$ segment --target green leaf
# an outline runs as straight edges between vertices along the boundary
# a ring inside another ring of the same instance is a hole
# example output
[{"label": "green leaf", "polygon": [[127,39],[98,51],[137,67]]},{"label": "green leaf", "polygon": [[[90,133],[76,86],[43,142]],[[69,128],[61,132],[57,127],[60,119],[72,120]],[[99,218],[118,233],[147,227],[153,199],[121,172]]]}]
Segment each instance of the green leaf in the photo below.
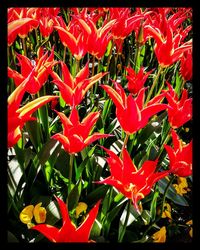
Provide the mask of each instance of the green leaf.
[{"label": "green leaf", "polygon": [[76,176],[76,181],[78,181],[81,176],[83,171],[87,164],[89,160],[89,157],[86,157],[79,166],[78,168],[75,168]]},{"label": "green leaf", "polygon": [[[189,206],[189,205],[186,199],[182,196],[178,194],[177,195],[176,189],[172,186],[174,185],[170,185],[170,186],[166,195],[167,198],[171,200],[178,205],[185,206]],[[162,179],[158,181],[158,185],[160,193],[162,193],[163,194],[167,185],[169,181],[165,178]]]},{"label": "green leaf", "polygon": [[67,199],[68,209],[70,211],[77,207],[80,195],[81,194],[80,189],[81,185],[81,181],[78,181],[78,182],[71,191]]},{"label": "green leaf", "polygon": [[8,243],[13,242],[11,243],[16,242],[20,243],[19,242],[18,239],[13,235],[15,234],[12,234],[9,230],[7,233],[7,239]]},{"label": "green leaf", "polygon": [[96,188],[91,192],[87,195],[86,199],[86,203],[94,203],[98,201],[99,199],[104,198],[106,193],[107,193],[109,186],[107,185],[102,185]]},{"label": "green leaf", "polygon": [[42,144],[42,140],[40,132],[40,127],[39,129],[40,124],[36,121],[28,121],[27,123],[26,121],[25,128],[29,135],[31,141],[33,145],[37,152],[40,148],[41,150]]},{"label": "green leaf", "polygon": [[105,52],[105,56],[109,56],[111,48],[112,48],[112,39],[108,44],[106,54]]},{"label": "green leaf", "polygon": [[150,216],[153,222],[155,220],[157,209],[157,200],[159,196],[159,190],[157,190],[155,189],[153,197],[150,208]]},{"label": "green leaf", "polygon": [[[39,153],[38,154],[38,158],[40,162],[41,166],[43,166],[46,162],[52,155],[56,149],[60,149],[61,148],[60,144],[57,140],[51,139],[49,139],[43,146]],[[58,157],[57,153],[56,156],[57,157]],[[58,150],[59,152],[61,151],[59,150]]]},{"label": "green leaf", "polygon": [[149,210],[143,210],[141,216],[142,219],[145,225],[148,225],[150,223],[151,219],[151,214]]}]

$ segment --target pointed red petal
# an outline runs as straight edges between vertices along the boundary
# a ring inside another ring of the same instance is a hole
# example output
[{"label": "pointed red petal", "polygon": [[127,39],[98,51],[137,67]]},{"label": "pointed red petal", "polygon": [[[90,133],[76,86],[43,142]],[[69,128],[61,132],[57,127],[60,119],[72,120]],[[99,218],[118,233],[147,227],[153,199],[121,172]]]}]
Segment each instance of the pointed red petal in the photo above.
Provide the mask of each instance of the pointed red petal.
[{"label": "pointed red petal", "polygon": [[117,108],[122,109],[124,106],[123,101],[120,95],[111,87],[107,85],[101,85],[101,87],[105,90],[112,100]]},{"label": "pointed red petal", "polygon": [[47,96],[43,96],[36,99],[28,103],[19,109],[18,108],[17,113],[19,113],[19,117],[23,118],[28,117],[33,113],[39,108],[45,104],[49,102],[58,98],[58,96],[51,96],[45,95]]},{"label": "pointed red petal", "polygon": [[51,241],[54,242],[58,242],[57,240],[59,229],[56,228],[56,227],[49,225],[45,224],[41,224],[39,225],[33,226],[31,229],[39,231],[41,233],[47,238]]},{"label": "pointed red petal", "polygon": [[97,216],[99,207],[101,201],[100,199],[92,209],[91,209],[83,223],[78,227],[76,233],[77,233],[77,237],[79,240],[79,242],[88,242],[90,234],[90,232]]}]

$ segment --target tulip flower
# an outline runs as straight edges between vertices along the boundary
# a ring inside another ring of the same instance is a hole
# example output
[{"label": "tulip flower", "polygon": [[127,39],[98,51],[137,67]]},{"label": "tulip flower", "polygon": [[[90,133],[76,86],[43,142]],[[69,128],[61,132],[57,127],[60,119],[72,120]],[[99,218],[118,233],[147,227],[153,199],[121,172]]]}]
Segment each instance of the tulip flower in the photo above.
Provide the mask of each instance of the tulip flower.
[{"label": "tulip flower", "polygon": [[113,36],[117,49],[118,53],[122,53],[122,45],[124,41],[125,38],[135,29],[139,26],[141,19],[143,19],[143,14],[141,14],[133,13],[131,16],[130,9],[128,8],[110,8],[110,18],[111,20],[115,20],[116,18],[116,22],[113,26],[111,32]]},{"label": "tulip flower", "polygon": [[13,78],[16,85],[17,86],[21,84],[28,76],[33,69],[34,71],[34,76],[31,81],[30,80],[28,84],[26,87],[26,91],[31,94],[36,94],[45,83],[46,82],[48,78],[49,72],[48,70],[52,68],[54,65],[58,63],[58,62],[53,60],[54,54],[54,49],[53,47],[50,55],[48,58],[48,50],[44,55],[43,52],[43,48],[39,48],[38,52],[38,56],[35,60],[31,60],[25,56],[18,54],[17,55],[17,59],[19,60],[19,64],[21,67],[21,74],[18,72],[8,67],[8,77]]},{"label": "tulip flower", "polygon": [[98,212],[100,201],[98,201],[96,205],[91,209],[86,218],[80,226],[76,227],[73,222],[71,222],[66,204],[59,198],[55,197],[58,203],[60,210],[62,218],[63,224],[62,222],[62,226],[59,230],[57,227],[46,224],[43,224],[37,225],[31,228],[38,231],[51,241],[55,243],[76,242],[91,242],[93,241],[89,240],[91,230]]},{"label": "tulip flower", "polygon": [[[39,28],[41,33],[43,37],[47,38],[53,32],[54,26],[58,24],[60,22],[56,19],[58,19],[58,15],[60,11],[60,8],[37,8],[37,19],[39,22]],[[60,16],[59,18],[61,18]]]},{"label": "tulip flower", "polygon": [[171,131],[172,135],[172,140],[174,147],[175,148],[170,147],[170,146],[165,144],[164,146],[166,150],[169,157],[169,161],[170,161],[169,165],[170,171],[180,177],[186,177],[192,175],[192,141],[188,144],[184,144],[179,138],[177,134],[174,130]]},{"label": "tulip flower", "polygon": [[102,73],[102,72],[95,75],[90,78],[88,78],[89,74],[89,68],[88,63],[85,65],[83,69],[79,71],[79,72],[74,79],[72,75],[71,75],[66,64],[61,61],[61,67],[63,76],[63,80],[53,71],[51,69],[51,75],[54,80],[53,81],[58,87],[60,91],[62,97],[66,103],[67,104],[71,106],[76,106],[81,103],[87,91],[92,87],[94,83],[100,80],[103,76],[107,74],[108,73]]},{"label": "tulip flower", "polygon": [[192,56],[192,50],[187,50],[187,52],[186,50],[181,58],[180,63],[181,61],[180,68],[180,73],[182,77],[185,80],[183,81],[188,81],[192,79],[192,72],[193,68],[192,63],[193,63]]},{"label": "tulip flower", "polygon": [[58,115],[60,118],[63,125],[63,134],[59,133],[58,133],[52,136],[52,138],[59,141],[63,146],[65,150],[66,151],[71,154],[74,154],[81,151],[87,146],[93,142],[99,139],[107,137],[112,135],[107,134],[103,134],[96,132],[89,136],[89,133],[99,117],[100,113],[98,112],[92,112],[80,122],[78,112],[76,108],[73,108],[69,117],[68,119],[62,112],[55,111]]},{"label": "tulip flower", "polygon": [[114,39],[120,39],[124,40],[134,29],[140,22],[140,21],[143,17],[143,15],[138,15],[134,13],[131,16],[129,8],[110,8],[110,16],[111,20],[117,19],[116,20],[118,21],[113,25],[112,32]]},{"label": "tulip flower", "polygon": [[86,35],[74,21],[73,19],[69,24],[67,27],[64,22],[60,22],[57,26],[56,24],[54,27],[58,32],[60,39],[63,45],[63,46],[68,47],[72,54],[76,59],[77,60],[79,60],[83,58],[87,52],[88,48],[86,41],[87,38]]},{"label": "tulip flower", "polygon": [[38,27],[38,21],[31,18],[23,18],[21,19],[15,20],[9,23],[8,24],[8,29],[7,40],[8,46],[11,46],[15,40],[18,34],[21,38],[25,38],[28,34],[30,32],[34,29]]},{"label": "tulip flower", "polygon": [[30,75],[16,88],[8,98],[8,109],[7,107],[8,115],[8,147],[13,147],[18,141],[21,137],[21,130],[26,122],[29,121],[34,120],[37,118],[31,116],[36,110],[48,102],[54,100],[59,97],[57,96],[44,96],[36,99],[28,103],[20,108],[20,104],[22,100],[24,94],[26,90],[26,87],[32,79],[34,71],[32,71]]},{"label": "tulip flower", "polygon": [[153,185],[159,180],[169,174],[169,171],[155,172],[156,167],[158,160],[152,161],[145,161],[140,169],[137,168],[132,161],[128,152],[124,147],[122,150],[122,160],[112,151],[102,147],[110,157],[106,159],[108,164],[109,164],[111,175],[105,179],[100,181],[95,181],[95,183],[102,184],[107,184],[113,186],[126,197],[129,199],[131,199],[137,211],[139,212],[138,201],[142,199],[150,193]]},{"label": "tulip flower", "polygon": [[145,68],[143,67],[141,67],[137,74],[132,67],[125,67],[125,68],[128,73],[128,75],[126,77],[128,81],[128,89],[131,93],[136,94],[142,89],[148,77],[153,70],[149,71],[150,72],[145,73]]},{"label": "tulip flower", "polygon": [[115,90],[111,87],[107,85],[101,85],[102,87],[107,93],[110,96],[116,107],[116,115],[121,126],[124,131],[128,134],[132,134],[136,132],[147,125],[148,122],[150,117],[163,110],[167,108],[167,105],[158,103],[164,96],[164,94],[157,96],[150,101],[149,102],[145,108],[144,105],[144,100],[145,88],[143,88],[139,91],[138,95],[135,99],[130,93],[128,97],[127,97],[124,90],[120,84],[116,82],[113,81],[116,90]]},{"label": "tulip flower", "polygon": [[112,35],[110,34],[109,33],[113,27],[113,26],[116,21],[117,20],[112,20],[105,24],[101,27],[98,29],[97,29],[95,24],[92,20],[88,19],[87,22],[82,19],[78,18],[77,19],[77,20],[85,33],[87,38],[85,42],[88,44],[88,49],[87,49],[90,54],[94,56],[99,60],[104,56],[105,52],[109,42],[112,38]]},{"label": "tulip flower", "polygon": [[182,93],[180,100],[179,99],[172,86],[167,82],[167,87],[168,85],[169,90],[163,90],[163,93],[165,93],[166,98],[168,102],[167,109],[168,115],[168,119],[171,126],[174,129],[178,128],[187,122],[192,119],[192,98],[188,98],[188,93],[186,89],[183,90]]},{"label": "tulip flower", "polygon": [[158,62],[162,68],[168,67],[176,62],[180,59],[184,52],[191,49],[192,47],[192,40],[190,40],[184,43],[180,42],[182,41],[182,37],[181,33],[175,34],[174,36],[173,31],[169,24],[166,30],[166,35],[163,35],[161,31],[157,28],[147,25],[146,27],[146,31],[148,31],[149,36],[154,38],[155,40],[154,52],[155,52]]}]

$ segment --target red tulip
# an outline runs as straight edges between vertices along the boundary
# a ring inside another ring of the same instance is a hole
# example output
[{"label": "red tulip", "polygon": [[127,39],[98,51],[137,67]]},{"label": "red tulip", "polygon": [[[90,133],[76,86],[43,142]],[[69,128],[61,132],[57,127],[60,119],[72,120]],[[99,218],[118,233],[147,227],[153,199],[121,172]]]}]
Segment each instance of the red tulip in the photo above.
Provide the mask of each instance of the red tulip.
[{"label": "red tulip", "polygon": [[169,89],[168,91],[164,90],[163,93],[165,93],[168,103],[167,107],[168,117],[169,122],[172,128],[176,129],[177,128],[178,128],[184,124],[188,121],[192,119],[192,98],[188,98],[188,93],[186,89],[183,90],[182,93],[180,100],[172,87],[168,82],[167,84]]},{"label": "red tulip", "polygon": [[120,53],[122,53],[122,45],[124,41],[125,38],[134,30],[139,26],[141,19],[143,19],[143,14],[139,14],[138,16],[137,12],[132,14],[132,16],[130,12],[131,12],[130,8],[110,8],[110,18],[111,20],[115,20],[116,18],[116,22],[113,26],[111,32],[113,36],[115,44],[116,44],[117,50]]},{"label": "red tulip", "polygon": [[148,32],[149,36],[154,38],[155,39],[155,43],[154,50],[158,61],[161,67],[168,67],[179,60],[185,51],[190,50],[192,47],[192,40],[190,40],[184,43],[182,42],[183,38],[182,32],[180,32],[176,34],[173,33],[173,28],[169,25],[167,25],[165,32],[167,34],[163,34],[159,28],[157,27],[153,27],[149,25],[146,26],[146,31]]},{"label": "red tulip", "polygon": [[112,37],[111,33],[109,33],[113,27],[113,26],[116,21],[117,20],[112,20],[105,24],[105,21],[103,25],[103,26],[97,29],[95,24],[92,20],[88,19],[87,22],[84,20],[80,18],[77,18],[77,20],[85,33],[87,38],[85,42],[88,44],[88,48],[87,49],[90,54],[94,56],[98,59],[100,60],[104,55],[109,42],[112,38]]},{"label": "red tulip", "polygon": [[21,74],[18,72],[8,67],[8,77],[13,78],[16,85],[17,86],[19,85],[25,80],[32,70],[34,71],[34,76],[28,84],[26,88],[26,91],[31,94],[36,94],[45,83],[47,81],[49,73],[49,69],[51,69],[54,65],[58,63],[58,62],[53,60],[54,54],[54,49],[53,47],[50,55],[48,58],[48,50],[43,56],[43,48],[39,48],[38,53],[38,58],[34,60],[31,60],[25,56],[18,54],[17,55],[18,61],[19,59],[19,64],[21,67]]},{"label": "red tulip", "polygon": [[88,48],[88,44],[86,43],[87,37],[87,36],[80,28],[74,20],[71,20],[67,28],[66,24],[64,22],[60,22],[60,24],[59,25],[55,25],[54,27],[58,32],[60,39],[63,45],[64,46],[69,48],[73,56],[78,60],[79,60],[84,57],[87,52]]},{"label": "red tulip", "polygon": [[46,38],[47,37],[51,34],[54,28],[54,26],[58,24],[59,23],[58,18],[61,18],[60,16],[58,17],[59,11],[60,13],[60,8],[37,8],[37,19],[39,22],[39,28],[42,35],[42,36]]},{"label": "red tulip", "polygon": [[137,211],[139,212],[138,201],[142,199],[150,193],[153,185],[159,180],[169,174],[169,171],[155,172],[156,166],[158,161],[145,161],[140,169],[137,168],[132,161],[129,154],[125,148],[122,149],[122,160],[112,151],[102,147],[106,151],[109,156],[107,159],[110,169],[111,175],[105,179],[101,181],[97,181],[94,183],[103,184],[107,184],[113,186],[120,192],[129,199],[131,199]]},{"label": "red tulip", "polygon": [[181,61],[180,67],[180,71],[182,78],[186,81],[188,81],[192,79],[193,67],[192,50],[187,50],[187,52],[186,50],[181,58],[180,63]]},{"label": "red tulip", "polygon": [[8,46],[11,46],[15,40],[18,34],[21,38],[25,38],[28,34],[29,32],[38,27],[38,21],[31,18],[20,18],[22,19],[15,20],[9,23],[8,24],[8,33],[7,38]]},{"label": "red tulip", "polygon": [[30,75],[16,88],[8,98],[8,119],[8,147],[13,147],[18,141],[21,137],[21,130],[26,122],[31,120],[35,120],[37,118],[31,116],[36,110],[48,102],[54,100],[59,97],[57,96],[44,96],[36,99],[19,108],[21,102],[27,86],[33,77],[33,70]]},{"label": "red tulip", "polygon": [[57,227],[46,224],[40,224],[32,227],[30,228],[38,231],[51,241],[55,243],[76,242],[94,242],[89,240],[91,230],[98,212],[100,201],[97,202],[97,203],[91,210],[88,214],[86,218],[80,226],[76,227],[73,222],[71,222],[66,204],[59,198],[55,197],[58,203],[60,210],[62,218],[63,224],[62,222],[62,226],[59,230]]},{"label": "red tulip", "polygon": [[142,128],[147,125],[148,122],[150,117],[159,112],[167,108],[167,105],[158,103],[164,96],[164,94],[157,96],[148,103],[146,107],[144,107],[144,100],[145,88],[143,88],[139,91],[138,95],[135,99],[130,93],[128,97],[127,97],[124,90],[121,85],[116,82],[113,81],[115,86],[116,91],[111,87],[107,85],[102,85],[102,87],[107,93],[113,101],[116,107],[116,115],[121,126],[124,131],[128,134],[132,134],[136,132]]},{"label": "red tulip", "polygon": [[92,112],[80,122],[78,112],[76,108],[73,108],[69,117],[68,119],[62,112],[57,112],[55,109],[55,111],[58,115],[60,118],[63,125],[63,134],[59,133],[56,134],[52,136],[52,138],[59,141],[63,146],[65,150],[66,151],[71,154],[74,154],[81,151],[87,146],[93,142],[99,139],[111,136],[112,135],[106,134],[101,134],[97,132],[96,132],[89,136],[89,133],[99,117],[100,113],[98,112]]},{"label": "red tulip", "polygon": [[63,77],[63,81],[54,71],[51,70],[51,75],[54,80],[53,81],[58,87],[60,91],[62,97],[66,103],[67,104],[71,106],[76,106],[81,103],[87,91],[91,88],[94,83],[100,80],[103,76],[107,74],[108,73],[99,73],[95,75],[90,78],[88,78],[89,74],[89,71],[88,62],[83,69],[79,71],[79,72],[74,79],[72,75],[71,75],[66,64],[61,61],[61,65]]},{"label": "red tulip", "polygon": [[182,140],[180,140],[177,134],[174,130],[171,131],[172,135],[172,139],[174,147],[175,148],[173,148],[168,145],[164,145],[165,148],[168,154],[170,162],[170,171],[175,174],[181,177],[186,177],[192,175],[192,141],[188,144],[183,143]]},{"label": "red tulip", "polygon": [[136,94],[142,89],[148,77],[153,70],[150,71],[146,73],[144,67],[141,67],[138,73],[135,72],[133,68],[129,67],[125,67],[125,68],[128,73],[128,75],[126,77],[128,81],[128,89],[131,93]]},{"label": "red tulip", "polygon": [[116,20],[118,21],[113,25],[112,32],[114,39],[120,39],[124,40],[135,28],[139,24],[141,19],[143,18],[143,14],[138,15],[137,13],[133,13],[131,16],[130,9],[131,8],[110,8],[110,16],[111,20],[117,19]]}]

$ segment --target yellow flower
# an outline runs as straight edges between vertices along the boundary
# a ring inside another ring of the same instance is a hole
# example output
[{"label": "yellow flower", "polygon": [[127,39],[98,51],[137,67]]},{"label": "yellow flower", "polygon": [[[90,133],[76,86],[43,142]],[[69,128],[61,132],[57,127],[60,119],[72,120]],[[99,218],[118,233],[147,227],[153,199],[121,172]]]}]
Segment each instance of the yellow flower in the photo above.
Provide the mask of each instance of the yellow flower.
[{"label": "yellow flower", "polygon": [[164,210],[162,214],[162,218],[167,218],[172,219],[171,214],[171,206],[167,203],[165,203],[164,206]]},{"label": "yellow flower", "polygon": [[34,226],[34,223],[32,223],[33,216],[36,222],[37,223],[44,223],[46,219],[46,209],[43,207],[41,207],[42,203],[41,202],[36,205],[37,206],[30,205],[26,206],[21,212],[19,216],[21,222],[28,225],[27,226],[28,228],[32,228],[30,227]]},{"label": "yellow flower", "polygon": [[187,179],[183,177],[177,177],[177,183],[179,184],[173,184],[174,187],[179,195],[183,196],[183,194],[185,194],[189,191],[191,190],[188,188],[188,186]]},{"label": "yellow flower", "polygon": [[[164,207],[163,212],[161,217],[164,218],[170,218],[168,219],[172,220],[171,213],[171,207],[169,203],[164,203]],[[160,207],[157,212],[158,215],[160,215],[161,211]]]},{"label": "yellow flower", "polygon": [[34,208],[33,213],[35,220],[38,224],[40,223],[44,223],[46,220],[46,209],[43,207],[41,207],[42,203],[43,202],[38,203]]},{"label": "yellow flower", "polygon": [[79,202],[77,207],[76,208],[75,213],[76,211],[76,218],[80,217],[79,216],[82,212],[86,213],[87,207],[88,207],[86,203],[82,202]]},{"label": "yellow flower", "polygon": [[164,225],[161,229],[152,235],[153,241],[153,242],[160,243],[166,242],[166,228]]},{"label": "yellow flower", "polygon": [[191,220],[186,223],[186,224],[191,226],[189,233],[189,234],[192,239],[193,235],[193,228],[192,227],[193,221]]},{"label": "yellow flower", "polygon": [[30,223],[33,217],[33,211],[34,207],[33,205],[29,205],[25,207],[21,212],[19,217],[22,223],[26,224]]}]

